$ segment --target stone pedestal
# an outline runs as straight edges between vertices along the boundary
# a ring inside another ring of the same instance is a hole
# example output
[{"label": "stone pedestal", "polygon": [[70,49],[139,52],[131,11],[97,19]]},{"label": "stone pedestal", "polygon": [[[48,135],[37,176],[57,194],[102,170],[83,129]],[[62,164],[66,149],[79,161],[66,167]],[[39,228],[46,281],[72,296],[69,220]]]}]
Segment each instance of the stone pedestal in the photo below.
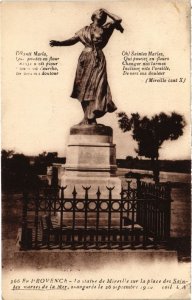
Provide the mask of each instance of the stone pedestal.
[{"label": "stone pedestal", "polygon": [[97,198],[96,193],[99,186],[101,194],[101,198],[108,198],[109,194],[107,187],[115,187],[112,193],[113,199],[119,199],[121,190],[121,181],[116,175],[116,153],[115,144],[113,144],[113,135],[112,128],[104,125],[75,125],[70,130],[69,142],[67,148],[65,172],[61,179],[61,186],[67,186],[64,196],[72,198],[72,193],[75,185],[78,198],[84,198],[85,192],[82,186],[87,187],[91,186],[89,193],[89,198]]}]

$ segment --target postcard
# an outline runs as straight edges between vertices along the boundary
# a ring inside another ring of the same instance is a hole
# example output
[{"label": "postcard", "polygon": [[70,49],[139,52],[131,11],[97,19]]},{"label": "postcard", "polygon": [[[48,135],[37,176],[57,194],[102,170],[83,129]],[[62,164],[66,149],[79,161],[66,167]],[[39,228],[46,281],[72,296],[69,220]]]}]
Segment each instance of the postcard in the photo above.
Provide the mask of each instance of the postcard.
[{"label": "postcard", "polygon": [[121,1],[1,1],[2,21],[2,71],[1,75],[2,93],[2,295],[4,300],[75,299],[190,299],[190,242],[191,238],[190,207],[190,2],[186,0],[129,0]]}]

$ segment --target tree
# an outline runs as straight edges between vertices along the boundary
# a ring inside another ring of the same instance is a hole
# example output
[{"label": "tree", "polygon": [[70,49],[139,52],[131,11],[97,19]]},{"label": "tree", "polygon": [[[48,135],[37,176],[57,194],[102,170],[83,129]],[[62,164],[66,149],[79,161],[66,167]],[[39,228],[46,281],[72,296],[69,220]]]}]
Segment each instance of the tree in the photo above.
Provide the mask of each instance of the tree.
[{"label": "tree", "polygon": [[1,152],[2,170],[2,190],[4,191],[11,192],[15,191],[19,192],[23,191],[23,189],[27,187],[28,189],[39,186],[40,185],[40,181],[35,171],[33,166],[30,165],[30,161],[29,157],[24,155],[20,153],[16,153],[15,154],[13,150],[4,150],[4,148]]},{"label": "tree", "polygon": [[182,115],[173,112],[169,115],[162,113],[155,115],[150,118],[146,116],[142,117],[137,113],[132,113],[129,118],[125,112],[122,112],[118,114],[119,121],[118,119],[119,126],[123,132],[131,131],[133,139],[137,141],[138,145],[138,149],[135,149],[139,156],[143,156],[151,159],[154,179],[155,183],[159,182],[159,151],[164,141],[169,140],[175,140],[179,138],[183,133],[183,129],[186,124],[184,119]]},{"label": "tree", "polygon": [[14,154],[14,150],[8,150],[2,149],[1,154],[2,161],[6,161],[7,159],[12,158]]},{"label": "tree", "polygon": [[42,153],[38,155],[35,159],[34,168],[36,173],[39,174],[46,174],[47,172],[47,166],[51,166],[56,160],[58,156],[58,153],[56,152],[48,152],[43,151]]},{"label": "tree", "polygon": [[7,189],[10,185],[11,181],[12,183],[12,178],[10,173],[11,165],[11,161],[14,154],[14,151],[12,150],[8,150],[2,149],[1,154],[1,168],[2,188],[3,190]]},{"label": "tree", "polygon": [[25,178],[30,172],[30,169],[29,158],[23,154],[14,153],[14,151],[10,150],[11,151],[2,150],[1,154],[2,168],[2,188],[3,190],[20,189],[22,188]]}]

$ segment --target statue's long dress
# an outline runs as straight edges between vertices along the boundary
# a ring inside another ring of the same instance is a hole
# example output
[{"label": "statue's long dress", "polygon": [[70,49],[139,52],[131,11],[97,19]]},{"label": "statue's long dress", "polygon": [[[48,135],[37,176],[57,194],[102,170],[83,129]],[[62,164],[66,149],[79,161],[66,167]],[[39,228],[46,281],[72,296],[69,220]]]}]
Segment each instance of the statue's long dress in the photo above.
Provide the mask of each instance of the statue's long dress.
[{"label": "statue's long dress", "polygon": [[95,32],[92,25],[85,27],[76,33],[85,47],[80,56],[78,62],[74,84],[72,93],[71,97],[77,99],[81,102],[86,118],[93,119],[101,117],[107,112],[112,112],[117,109],[115,105],[112,100],[112,97],[109,85],[107,80],[106,61],[105,57],[103,53],[102,49],[107,43],[115,27],[115,23],[107,23],[101,28],[99,32]]}]

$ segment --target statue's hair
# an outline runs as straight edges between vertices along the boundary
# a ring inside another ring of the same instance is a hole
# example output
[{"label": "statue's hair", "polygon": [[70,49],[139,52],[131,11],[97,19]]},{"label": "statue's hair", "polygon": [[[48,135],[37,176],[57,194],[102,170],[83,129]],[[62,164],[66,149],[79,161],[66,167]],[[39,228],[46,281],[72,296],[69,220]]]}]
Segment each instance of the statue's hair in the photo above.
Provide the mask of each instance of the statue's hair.
[{"label": "statue's hair", "polygon": [[[95,11],[94,11],[91,17],[91,19],[93,22],[95,18],[100,11],[100,9]],[[104,24],[105,23],[107,18],[107,14],[103,11],[102,20],[103,18],[102,22],[103,21],[102,23]]]}]

